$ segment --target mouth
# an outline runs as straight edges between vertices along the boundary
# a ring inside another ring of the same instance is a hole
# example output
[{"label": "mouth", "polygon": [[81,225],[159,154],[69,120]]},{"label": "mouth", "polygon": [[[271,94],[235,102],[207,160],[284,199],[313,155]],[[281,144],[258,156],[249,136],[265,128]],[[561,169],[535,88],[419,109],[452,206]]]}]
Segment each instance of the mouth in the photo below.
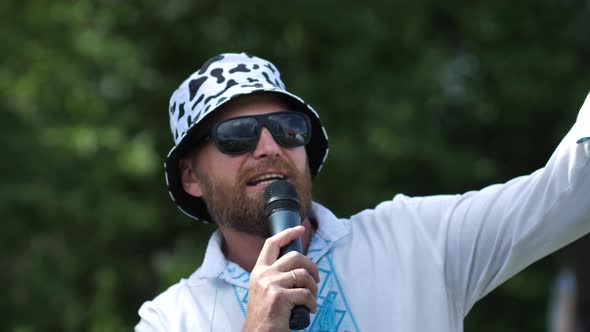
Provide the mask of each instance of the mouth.
[{"label": "mouth", "polygon": [[247,184],[248,186],[259,187],[267,186],[267,185],[276,180],[285,180],[288,178],[284,175],[279,173],[266,173],[257,176],[248,181]]}]

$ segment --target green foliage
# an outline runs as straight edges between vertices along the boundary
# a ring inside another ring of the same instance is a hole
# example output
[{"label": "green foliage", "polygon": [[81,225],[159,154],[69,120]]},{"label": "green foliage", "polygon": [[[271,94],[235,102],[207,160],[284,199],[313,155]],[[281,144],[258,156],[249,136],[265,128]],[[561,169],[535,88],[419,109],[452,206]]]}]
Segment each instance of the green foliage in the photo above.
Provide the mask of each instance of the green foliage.
[{"label": "green foliage", "polygon": [[[172,144],[167,117],[167,100],[176,86],[211,56],[226,51],[246,51],[270,59],[280,68],[287,85],[319,110],[330,137],[330,158],[314,185],[315,198],[343,217],[401,193],[415,195],[464,192],[541,168],[573,120],[588,90],[590,13],[586,1],[540,1],[531,6],[519,3],[471,4],[456,1],[415,3],[334,1],[261,2],[190,1],[186,0],[129,2],[105,1],[4,1],[0,4],[0,36],[4,46],[0,56],[0,140],[4,148],[0,165],[0,212],[5,222],[0,236],[3,295],[0,301],[1,331],[127,331],[137,320],[138,306],[181,278],[189,275],[200,263],[212,227],[195,224],[180,214],[169,200],[162,172],[162,161]],[[467,320],[467,331],[537,331],[543,329],[549,284],[559,261],[554,255],[522,273],[479,304]]]}]

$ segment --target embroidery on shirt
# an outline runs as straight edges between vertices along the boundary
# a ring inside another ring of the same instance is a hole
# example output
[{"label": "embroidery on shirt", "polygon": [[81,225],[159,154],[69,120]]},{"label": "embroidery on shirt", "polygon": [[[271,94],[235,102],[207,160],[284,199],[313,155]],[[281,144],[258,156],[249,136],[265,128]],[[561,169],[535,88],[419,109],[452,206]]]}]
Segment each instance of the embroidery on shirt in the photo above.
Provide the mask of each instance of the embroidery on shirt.
[{"label": "embroidery on shirt", "polygon": [[[310,332],[354,331],[360,331],[357,323],[345,297],[339,281],[334,271],[332,263],[329,255],[324,255],[317,263],[321,279],[318,292],[318,312],[310,316],[311,322],[310,326],[303,331]],[[237,301],[240,305],[241,311],[245,315],[248,296],[248,289],[237,285],[237,280],[243,285],[245,276],[240,272],[241,268],[236,265],[231,266],[234,278],[232,284]],[[248,280],[250,275],[246,272]],[[229,273],[224,276],[230,277]]]}]

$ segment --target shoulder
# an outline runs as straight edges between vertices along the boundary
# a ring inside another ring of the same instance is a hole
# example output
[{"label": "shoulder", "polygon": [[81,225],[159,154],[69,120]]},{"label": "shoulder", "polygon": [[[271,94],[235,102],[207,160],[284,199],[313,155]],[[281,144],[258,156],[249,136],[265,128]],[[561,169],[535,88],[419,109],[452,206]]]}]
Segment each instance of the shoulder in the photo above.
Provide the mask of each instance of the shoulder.
[{"label": "shoulder", "polygon": [[430,217],[433,213],[438,216],[461,199],[461,195],[436,195],[412,197],[402,194],[397,194],[391,200],[387,200],[380,203],[373,208],[364,210],[350,217],[351,222],[355,223],[362,222],[377,222],[387,220],[394,222],[403,220],[408,221]]},{"label": "shoulder", "polygon": [[416,208],[417,205],[420,199],[407,196],[403,194],[397,194],[392,199],[381,202],[372,208],[365,209],[351,216],[349,219],[353,224],[363,224],[395,219],[395,216],[400,216],[400,214],[406,213]]},{"label": "shoulder", "polygon": [[165,330],[179,322],[186,321],[187,316],[191,316],[191,320],[194,319],[199,320],[199,316],[203,317],[208,310],[206,308],[213,299],[215,295],[215,280],[200,278],[197,271],[187,279],[182,279],[177,283],[171,286],[166,290],[150,301],[146,301],[139,309],[139,315],[141,320],[136,327],[136,331],[142,331],[146,330],[153,331]]},{"label": "shoulder", "polygon": [[422,241],[431,238],[434,234],[444,230],[442,221],[452,212],[452,207],[461,199],[461,195],[443,195],[412,197],[401,194],[397,194],[390,200],[383,201],[373,208],[364,210],[354,215],[349,218],[353,236],[362,242],[383,241],[383,245],[390,246],[396,243],[405,243],[409,241]]},{"label": "shoulder", "polygon": [[[200,277],[200,268],[187,278],[183,278],[177,283],[171,286],[166,290],[160,294],[150,302],[158,306],[169,308],[175,306],[184,305],[188,301],[198,301],[201,299],[213,294],[215,287],[213,279]],[[194,295],[198,293],[198,297]]]}]

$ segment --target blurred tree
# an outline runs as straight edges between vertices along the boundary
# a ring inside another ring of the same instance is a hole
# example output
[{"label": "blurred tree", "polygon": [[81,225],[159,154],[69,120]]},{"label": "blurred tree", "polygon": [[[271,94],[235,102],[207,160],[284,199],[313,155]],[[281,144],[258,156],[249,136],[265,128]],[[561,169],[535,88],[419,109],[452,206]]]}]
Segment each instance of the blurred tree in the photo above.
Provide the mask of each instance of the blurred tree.
[{"label": "blurred tree", "polygon": [[579,320],[582,331],[590,331],[590,267],[587,262],[587,256],[590,251],[590,236],[585,236],[584,238],[578,241],[573,246],[572,263],[576,277],[577,286],[576,307],[576,313]]},{"label": "blurred tree", "polygon": [[[343,216],[370,207],[401,192],[411,195],[464,192],[530,172],[542,166],[573,121],[588,89],[590,11],[586,1],[538,1],[534,5],[517,3],[472,4],[460,1],[405,3],[395,2],[313,1],[283,2],[253,1],[236,3],[186,0],[128,2],[88,0],[21,1],[5,0],[0,5],[0,35],[4,45],[0,57],[0,139],[4,147],[0,169],[0,213],[4,218],[0,261],[7,272],[0,276],[6,294],[0,298],[0,329],[11,331],[127,331],[138,319],[136,311],[141,304],[199,266],[211,227],[197,225],[183,217],[170,203],[162,174],[162,161],[172,144],[167,123],[167,101],[174,88],[205,60],[216,53],[244,50],[272,60],[281,68],[286,84],[318,109],[330,135],[331,152],[327,165],[315,182],[315,198]],[[537,331],[543,328],[548,284],[556,265],[554,256],[527,269],[477,305],[466,321],[466,331]]]}]

